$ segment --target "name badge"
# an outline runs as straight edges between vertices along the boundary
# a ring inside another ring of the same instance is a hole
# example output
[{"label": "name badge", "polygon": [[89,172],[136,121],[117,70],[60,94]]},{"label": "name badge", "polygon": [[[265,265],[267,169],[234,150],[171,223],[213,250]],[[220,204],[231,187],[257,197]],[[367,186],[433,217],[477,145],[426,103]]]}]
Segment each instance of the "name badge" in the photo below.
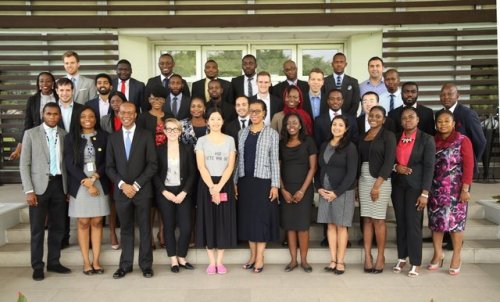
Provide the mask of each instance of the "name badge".
[{"label": "name badge", "polygon": [[90,162],[86,164],[87,171],[92,172],[96,171],[95,170],[94,165],[94,163]]}]

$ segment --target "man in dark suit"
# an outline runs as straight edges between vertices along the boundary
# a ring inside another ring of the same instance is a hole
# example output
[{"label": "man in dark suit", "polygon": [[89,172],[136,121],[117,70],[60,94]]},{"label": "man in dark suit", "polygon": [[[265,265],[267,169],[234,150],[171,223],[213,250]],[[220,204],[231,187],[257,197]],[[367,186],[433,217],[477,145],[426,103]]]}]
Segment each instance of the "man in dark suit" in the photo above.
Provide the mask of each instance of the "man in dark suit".
[{"label": "man in dark suit", "polygon": [[177,74],[173,74],[170,78],[169,83],[169,88],[170,92],[163,107],[163,111],[168,115],[173,115],[176,119],[180,120],[184,119],[188,117],[190,112],[190,98],[182,94],[183,88],[183,80],[181,76]]},{"label": "man in dark suit", "polygon": [[468,137],[472,142],[476,164],[476,173],[477,171],[477,163],[482,157],[486,145],[486,141],[479,118],[476,112],[458,102],[459,94],[458,90],[455,84],[451,83],[447,83],[442,86],[440,94],[440,101],[444,108],[452,112],[455,120],[455,129],[459,132]]},{"label": "man in dark suit", "polygon": [[97,88],[98,93],[98,97],[97,97],[89,101],[85,104],[92,108],[93,108],[96,114],[96,124],[100,124],[100,118],[111,113],[112,111],[109,100],[109,95],[112,89],[112,80],[109,74],[101,73],[95,76],[95,84]]},{"label": "man in dark suit", "polygon": [[359,139],[359,135],[357,127],[357,122],[355,117],[343,111],[342,106],[344,101],[342,92],[338,89],[334,88],[328,94],[327,102],[329,107],[328,113],[326,112],[317,117],[314,123],[314,136],[318,150],[321,145],[331,137],[331,122],[335,116],[342,115],[346,117],[348,121],[349,125],[349,137],[350,141],[357,145]]},{"label": "man in dark suit", "polygon": [[237,145],[238,142],[238,134],[241,129],[248,127],[251,123],[250,117],[248,113],[249,107],[249,102],[247,96],[240,96],[235,101],[235,109],[237,114],[237,118],[230,122],[224,124],[224,133],[233,137]]},{"label": "man in dark suit", "polygon": [[342,111],[356,117],[360,99],[360,93],[358,80],[345,74],[345,69],[348,64],[346,61],[346,57],[343,53],[339,52],[333,56],[332,62],[333,74],[328,76],[324,80],[323,93],[327,93],[335,88],[341,90],[343,96],[344,102],[342,107]]},{"label": "man in dark suit", "polygon": [[268,109],[268,112],[264,120],[266,125],[271,125],[271,120],[274,114],[283,110],[283,103],[282,99],[270,94],[271,82],[271,75],[265,71],[261,71],[256,76],[257,80],[258,92],[255,96],[249,97],[249,101],[259,99],[265,102]]},{"label": "man in dark suit", "polygon": [[219,80],[223,88],[222,101],[234,104],[234,99],[232,91],[231,83],[225,80],[218,78],[219,71],[217,62],[213,60],[208,60],[205,64],[204,71],[206,78],[197,81],[192,84],[192,96],[200,98],[207,102],[211,99],[208,90],[208,84],[211,80],[215,79]]},{"label": "man in dark suit", "polygon": [[324,75],[323,71],[319,68],[314,68],[309,72],[308,83],[309,89],[307,93],[303,95],[304,103],[303,101],[302,109],[306,111],[311,117],[313,121],[321,114],[328,112],[328,105],[326,101],[326,93],[322,93],[322,88],[324,84]]},{"label": "man in dark suit", "polygon": [[[167,93],[170,93],[169,84],[168,86],[170,77],[174,74],[173,68],[175,67],[175,63],[174,59],[172,55],[168,53],[165,53],[160,56],[158,64],[161,74],[155,77],[149,78],[145,88],[145,97],[141,105],[142,112],[149,111],[151,107],[147,99],[150,94],[150,89],[155,85],[162,85],[167,91]],[[191,96],[187,82],[183,79],[183,95],[189,97]]]},{"label": "man in dark suit", "polygon": [[286,80],[277,84],[277,85],[272,87],[271,94],[283,99],[285,89],[289,86],[298,86],[303,96],[309,92],[309,86],[307,82],[298,79],[297,74],[297,68],[296,63],[292,60],[286,60],[283,65],[283,71],[286,77]]},{"label": "man in dark suit", "polygon": [[237,117],[236,112],[234,107],[231,103],[223,102],[222,99],[223,89],[219,79],[215,79],[210,81],[208,85],[208,89],[210,96],[210,102],[206,103],[207,109],[214,106],[219,108],[222,112],[222,116],[225,123],[231,122]]},{"label": "man in dark suit", "polygon": [[401,113],[405,107],[414,107],[417,111],[419,120],[418,127],[420,130],[434,137],[435,131],[434,115],[433,110],[423,105],[417,104],[418,94],[418,87],[417,83],[413,82],[407,82],[403,84],[401,90],[402,90],[401,94],[403,103],[402,105],[389,112],[388,116],[394,121],[395,131],[398,138],[401,134],[403,129],[401,123]]},{"label": "man in dark suit", "polygon": [[[58,121],[58,126],[63,129],[65,129],[66,133],[70,132],[74,123],[80,123],[79,116],[79,112],[83,109],[84,105],[77,103],[73,101],[73,83],[70,79],[66,78],[60,78],[56,83],[56,91],[59,97],[57,103],[60,107],[61,117]],[[61,243],[61,248],[65,248],[69,246],[70,230],[70,219],[68,215],[68,209],[69,204],[65,203],[66,210],[65,217],[65,227],[63,239]]]},{"label": "man in dark suit", "polygon": [[257,94],[257,82],[256,75],[257,61],[254,55],[248,54],[243,57],[242,62],[242,68],[244,75],[236,77],[231,80],[231,85],[234,99],[240,96],[246,96],[249,98]]},{"label": "man in dark suit", "polygon": [[47,260],[47,271],[59,273],[68,273],[72,271],[60,264],[61,244],[64,234],[64,226],[66,202],[66,175],[62,158],[64,142],[66,132],[57,126],[61,116],[60,108],[54,103],[47,103],[43,109],[43,124],[26,131],[23,138],[20,165],[20,171],[23,189],[26,195],[26,200],[29,206],[30,225],[31,263],[33,270],[32,278],[36,281],[44,280],[44,269],[43,254],[45,232],[44,228],[47,215],[49,224],[47,245],[48,249]]},{"label": "man in dark suit", "polygon": [[136,107],[131,103],[127,102],[120,105],[119,117],[122,123],[122,129],[110,135],[108,139],[106,159],[106,173],[114,185],[114,197],[117,213],[121,223],[121,239],[122,251],[118,270],[113,274],[113,278],[118,279],[123,277],[128,273],[132,271],[134,254],[134,227],[136,217],[139,225],[140,240],[139,253],[139,265],[145,278],[151,278],[153,274],[152,266],[153,258],[151,243],[150,208],[154,194],[151,181],[157,170],[157,158],[153,138],[147,130],[136,127],[135,121],[137,116]]},{"label": "man in dark suit", "polygon": [[131,77],[132,71],[131,63],[127,59],[122,59],[117,62],[116,69],[117,78],[113,79],[112,84],[112,90],[122,92],[126,97],[129,102],[133,102],[139,110],[139,108],[142,109],[141,104],[145,99],[145,84]]}]

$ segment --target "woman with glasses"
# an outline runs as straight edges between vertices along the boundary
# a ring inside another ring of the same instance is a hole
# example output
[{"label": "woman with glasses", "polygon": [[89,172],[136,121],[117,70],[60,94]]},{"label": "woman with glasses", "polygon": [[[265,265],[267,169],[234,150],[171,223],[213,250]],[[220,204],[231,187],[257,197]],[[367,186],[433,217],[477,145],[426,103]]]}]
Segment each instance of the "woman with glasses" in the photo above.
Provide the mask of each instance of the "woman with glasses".
[{"label": "woman with glasses", "polygon": [[[163,235],[165,239],[167,254],[170,259],[171,268],[171,272],[178,273],[181,268],[192,270],[194,268],[186,259],[191,231],[191,193],[195,178],[195,166],[193,160],[193,152],[191,146],[185,144],[180,141],[180,136],[182,132],[182,126],[180,122],[173,118],[169,118],[165,121],[164,132],[168,141],[157,148],[158,160],[158,168],[157,173],[154,178],[154,183],[157,194],[157,205],[164,222],[164,226]],[[179,235],[176,240],[175,231],[177,225],[179,229]]]},{"label": "woman with glasses", "polygon": [[279,134],[273,129],[264,124],[264,117],[268,114],[267,107],[264,101],[258,99],[250,101],[249,110],[252,125],[239,131],[238,162],[235,178],[237,184],[238,210],[238,234],[240,240],[248,240],[251,254],[249,260],[243,267],[247,269],[252,269],[256,273],[262,272],[264,267],[264,253],[267,242],[278,241],[280,236],[279,219],[278,192],[280,185],[279,150]]}]

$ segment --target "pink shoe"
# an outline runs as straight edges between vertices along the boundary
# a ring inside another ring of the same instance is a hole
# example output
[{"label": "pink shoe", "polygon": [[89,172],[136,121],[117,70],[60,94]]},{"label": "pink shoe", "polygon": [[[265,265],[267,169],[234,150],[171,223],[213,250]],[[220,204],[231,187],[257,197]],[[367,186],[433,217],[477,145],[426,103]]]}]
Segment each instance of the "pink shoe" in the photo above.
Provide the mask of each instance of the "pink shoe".
[{"label": "pink shoe", "polygon": [[213,275],[217,273],[217,270],[215,265],[209,265],[206,270],[207,274],[209,275]]},{"label": "pink shoe", "polygon": [[227,270],[225,266],[221,264],[222,265],[217,265],[217,273],[219,274],[223,274],[227,273]]}]

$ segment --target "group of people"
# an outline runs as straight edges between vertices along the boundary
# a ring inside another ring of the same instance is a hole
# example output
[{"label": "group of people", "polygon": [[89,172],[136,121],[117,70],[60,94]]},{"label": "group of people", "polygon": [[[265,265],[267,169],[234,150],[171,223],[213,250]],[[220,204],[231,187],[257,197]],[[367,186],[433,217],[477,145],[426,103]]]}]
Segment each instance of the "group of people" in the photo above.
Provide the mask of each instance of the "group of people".
[{"label": "group of people", "polygon": [[[27,102],[23,139],[10,158],[20,158],[20,174],[30,213],[31,237],[31,260],[34,280],[44,280],[43,244],[45,223],[48,216],[48,244],[47,271],[66,273],[72,271],[59,263],[61,251],[69,237],[69,216],[77,219],[78,241],[83,256],[83,273],[89,275],[105,273],[99,261],[103,229],[103,217],[109,216],[111,247],[122,250],[118,268],[112,277],[121,278],[133,270],[135,223],[140,233],[139,264],[144,277],[152,278],[153,247],[152,223],[157,212],[161,228],[156,237],[170,259],[170,270],[176,274],[182,269],[195,269],[186,258],[191,244],[206,249],[209,261],[206,274],[225,274],[224,250],[236,246],[239,241],[248,241],[250,256],[243,268],[258,273],[263,272],[266,243],[280,240],[280,227],[285,231],[291,259],[284,271],[291,272],[300,265],[305,272],[313,272],[307,260],[311,219],[315,191],[319,197],[316,221],[324,224],[331,260],[324,270],[339,275],[346,271],[345,256],[355,211],[355,200],[359,201],[364,253],[364,272],[382,274],[385,265],[386,211],[390,200],[395,210],[398,259],[392,271],[400,273],[408,261],[412,265],[407,276],[418,277],[422,261],[422,229],[423,211],[427,207],[435,254],[426,269],[436,270],[442,266],[444,257],[442,243],[445,232],[450,232],[453,248],[449,274],[460,274],[460,255],[473,175],[485,144],[477,113],[458,102],[458,88],[450,82],[442,86],[440,97],[443,108],[436,113],[418,102],[418,83],[408,81],[401,86],[398,71],[391,68],[383,73],[383,60],[375,56],[368,61],[369,79],[361,83],[345,74],[346,56],[338,52],[332,59],[333,74],[326,77],[320,68],[311,69],[307,82],[298,80],[296,64],[289,59],[282,65],[286,80],[272,87],[269,72],[256,72],[257,60],[252,54],[242,58],[243,75],[228,82],[218,78],[217,62],[210,60],[205,63],[206,78],[194,83],[191,92],[182,76],[174,73],[175,61],[169,53],[159,58],[160,75],[150,79],[146,85],[132,78],[131,64],[126,60],[118,61],[115,80],[105,73],[96,75],[94,82],[78,74],[79,56],[70,50],[62,56],[68,76],[57,80],[48,72],[40,73],[37,80],[38,91]],[[374,236],[378,251],[375,261],[371,253]],[[120,223],[120,238],[115,234],[116,216]]]}]

